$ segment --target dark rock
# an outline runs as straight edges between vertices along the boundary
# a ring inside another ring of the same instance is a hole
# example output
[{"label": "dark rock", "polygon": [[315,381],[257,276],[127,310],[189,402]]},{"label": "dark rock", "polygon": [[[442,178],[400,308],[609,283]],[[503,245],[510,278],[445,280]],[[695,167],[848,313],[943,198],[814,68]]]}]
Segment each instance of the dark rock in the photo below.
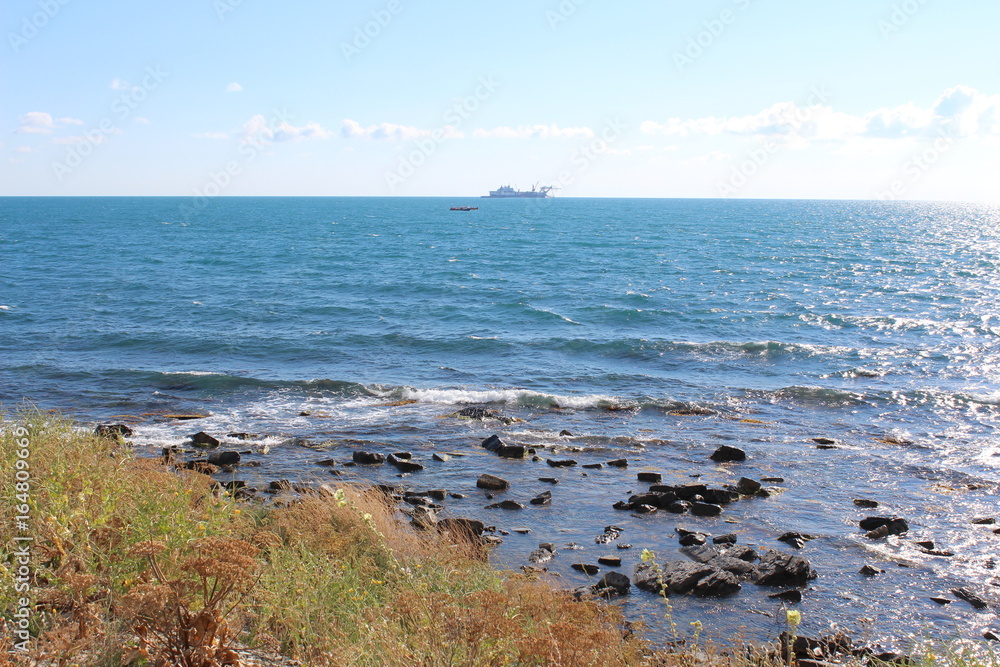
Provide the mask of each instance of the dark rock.
[{"label": "dark rock", "polygon": [[672,493],[647,492],[630,496],[628,503],[633,506],[637,506],[642,504],[660,508],[664,508],[676,499],[676,496]]},{"label": "dark rock", "polygon": [[606,544],[617,539],[620,535],[622,531],[621,527],[613,526],[614,525],[605,527],[604,533],[595,537],[595,543],[602,544]]},{"label": "dark rock", "polygon": [[259,437],[257,434],[248,433],[244,432],[231,432],[226,434],[226,438],[227,437],[240,440],[246,440],[255,439]]},{"label": "dark rock", "polygon": [[950,599],[941,597],[931,597],[929,599],[939,605],[943,606],[954,602]]},{"label": "dark rock", "polygon": [[657,483],[662,482],[662,474],[657,472],[640,472],[637,476],[638,481],[644,482]]},{"label": "dark rock", "polygon": [[613,504],[613,509],[622,511],[626,511],[630,510],[634,507],[631,503],[624,501],[618,501]]},{"label": "dark rock", "polygon": [[629,543],[620,543],[615,546],[619,549],[624,550],[631,549],[633,545]]},{"label": "dark rock", "polygon": [[[701,542],[696,545],[689,546],[685,546],[679,550],[683,555],[696,562],[701,563],[707,563],[719,557],[724,553],[723,549],[717,546],[708,546]],[[704,538],[704,534],[688,533],[682,537],[687,537],[693,535],[699,535]]]},{"label": "dark rock", "polygon": [[755,566],[747,561],[725,555],[721,555],[709,561],[706,564],[721,570],[729,572],[739,577],[747,577],[751,575],[755,572]]},{"label": "dark rock", "polygon": [[722,445],[710,456],[711,460],[718,462],[735,462],[744,461],[746,458],[746,454],[743,450],[733,447],[725,445]]},{"label": "dark rock", "polygon": [[219,467],[218,467],[207,462],[208,461],[203,459],[201,460],[194,460],[186,462],[182,467],[187,470],[189,470],[206,475],[212,475],[219,472]]},{"label": "dark rock", "polygon": [[526,448],[521,445],[506,445],[498,436],[494,434],[482,441],[481,446],[491,452],[503,458],[524,458],[526,454]]},{"label": "dark rock", "polygon": [[610,467],[621,468],[627,468],[628,464],[628,460],[623,458],[621,459],[617,459],[607,462],[606,465]]},{"label": "dark rock", "polygon": [[599,564],[604,565],[611,567],[620,567],[621,563],[621,557],[611,556],[602,556],[597,559]]},{"label": "dark rock", "polygon": [[933,550],[935,546],[934,542],[929,540],[923,541],[917,541],[913,543],[922,549],[927,550]]},{"label": "dark rock", "polygon": [[573,434],[569,431],[564,429],[560,431],[559,436],[564,437],[573,437]]},{"label": "dark rock", "polygon": [[978,610],[987,608],[988,604],[984,599],[974,592],[967,588],[964,587],[960,588],[951,589],[952,594],[968,603]]},{"label": "dark rock", "polygon": [[558,484],[559,482],[560,481],[556,478],[548,477],[542,477],[537,479],[539,479],[539,481],[552,484]]},{"label": "dark rock", "polygon": [[838,449],[838,446],[831,444],[819,444],[815,447],[821,450],[827,450]]},{"label": "dark rock", "polygon": [[451,458],[449,455],[440,453],[435,453],[432,455],[432,459],[439,462],[448,462]]},{"label": "dark rock", "polygon": [[331,459],[325,459],[315,462],[315,465],[330,467],[335,466],[337,463],[335,459],[329,458]]},{"label": "dark rock", "polygon": [[691,513],[697,516],[718,516],[722,511],[722,507],[714,504],[701,502],[695,502],[691,504]]},{"label": "dark rock", "polygon": [[796,532],[786,532],[776,539],[780,541],[784,542],[798,549],[804,548],[805,542],[814,538],[813,536]]},{"label": "dark rock", "polygon": [[516,501],[508,499],[497,503],[486,506],[486,509],[522,510],[527,507],[526,506]]},{"label": "dark rock", "polygon": [[454,418],[461,418],[479,420],[496,420],[508,424],[512,424],[515,420],[496,411],[480,406],[469,406],[449,415]]},{"label": "dark rock", "polygon": [[869,517],[859,522],[859,525],[862,529],[868,531],[865,536],[871,539],[879,539],[891,535],[901,535],[906,533],[909,529],[908,523],[901,518],[873,517]]},{"label": "dark rock", "polygon": [[199,432],[190,436],[192,443],[197,446],[202,447],[216,447],[221,444],[219,440],[204,432]]},{"label": "dark rock", "polygon": [[487,474],[482,474],[477,481],[477,487],[490,490],[505,490],[509,488],[510,484],[508,481],[493,475]]},{"label": "dark rock", "polygon": [[686,512],[691,508],[691,504],[686,501],[682,501],[678,500],[671,503],[667,505],[666,510],[672,513],[678,514],[682,514]]},{"label": "dark rock", "polygon": [[758,559],[758,554],[753,548],[745,545],[734,545],[727,548],[725,553],[727,557],[731,557],[748,562],[752,562]]},{"label": "dark rock", "polygon": [[713,544],[735,544],[737,541],[737,535],[733,533],[713,537]]},{"label": "dark rock", "polygon": [[379,453],[363,451],[354,451],[352,455],[353,462],[357,464],[370,465],[377,465],[385,462],[386,458],[383,454]]},{"label": "dark rock", "polygon": [[704,565],[681,561],[674,561],[663,564],[659,572],[653,563],[640,563],[635,567],[634,583],[641,588],[655,593],[678,594],[693,593],[697,595],[711,595],[716,596],[729,595],[739,591],[741,587],[737,579],[733,574]]},{"label": "dark rock", "polygon": [[992,525],[996,524],[996,519],[992,517],[979,517],[973,519],[970,523],[977,525]]},{"label": "dark rock", "polygon": [[423,470],[424,466],[421,464],[398,458],[395,454],[390,454],[387,459],[387,462],[394,466],[402,472],[407,473],[415,472]]},{"label": "dark rock", "polygon": [[551,459],[547,459],[547,464],[552,467],[569,467],[577,465],[577,461],[570,459],[559,460]]},{"label": "dark rock", "polygon": [[800,586],[816,576],[808,561],[801,557],[772,550],[768,550],[760,555],[760,561],[757,567],[754,583],[764,586]]},{"label": "dark rock", "polygon": [[601,570],[598,566],[590,564],[579,563],[575,563],[571,565],[572,568],[583,572],[588,575],[593,575],[597,574]]},{"label": "dark rock", "polygon": [[692,500],[699,495],[703,496],[708,490],[706,484],[687,484],[674,487],[672,488],[678,498],[684,500]]},{"label": "dark rock", "polygon": [[761,482],[780,484],[785,482],[784,478],[778,477],[762,477]]},{"label": "dark rock", "polygon": [[528,560],[533,563],[542,563],[550,560],[555,556],[554,552],[547,549],[540,549],[530,552]]},{"label": "dark rock", "polygon": [[531,499],[530,503],[534,505],[549,505],[551,502],[552,493],[550,491],[546,491]]},{"label": "dark rock", "polygon": [[271,481],[268,486],[268,490],[274,492],[283,491],[292,489],[292,483],[288,480],[278,480],[276,481]]},{"label": "dark rock", "polygon": [[768,595],[768,598],[781,600],[796,603],[801,602],[802,598],[801,591],[793,589]]},{"label": "dark rock", "polygon": [[396,459],[404,460],[408,460],[412,459],[412,453],[408,452],[397,452],[392,454]]},{"label": "dark rock", "polygon": [[742,495],[753,495],[759,492],[762,487],[761,483],[746,477],[742,477],[736,485],[736,490]]},{"label": "dark rock", "polygon": [[879,503],[876,501],[867,499],[854,499],[853,502],[854,505],[860,508],[871,509],[878,507]]},{"label": "dark rock", "polygon": [[705,544],[710,537],[708,534],[701,532],[688,530],[680,527],[676,527],[675,530],[679,537],[679,543],[683,546],[692,546]]},{"label": "dark rock", "polygon": [[531,529],[522,527],[523,528],[513,528],[512,531],[518,534],[526,535],[531,533]]},{"label": "dark rock", "polygon": [[997,633],[988,630],[983,633],[983,638],[992,641],[996,641],[1000,642],[1000,637]]},{"label": "dark rock", "polygon": [[583,464],[581,467],[585,469],[603,469],[604,465],[605,464],[599,463],[594,463],[590,464]]},{"label": "dark rock", "polygon": [[658,508],[654,506],[644,504],[640,504],[633,507],[634,511],[639,514],[652,514],[657,512]]},{"label": "dark rock", "polygon": [[222,452],[213,452],[208,457],[208,463],[215,465],[235,465],[239,463],[241,459],[241,455],[235,451],[226,451]]},{"label": "dark rock", "polygon": [[101,424],[96,427],[94,433],[99,436],[109,438],[124,438],[131,437],[133,433],[132,429],[128,426],[124,424],[119,423],[117,424]]},{"label": "dark rock", "polygon": [[631,586],[631,581],[626,575],[615,572],[608,572],[591,589],[594,594],[602,597],[623,596],[629,594]]},{"label": "dark rock", "polygon": [[813,442],[819,445],[835,445],[837,441],[827,438],[820,437],[811,439]]}]

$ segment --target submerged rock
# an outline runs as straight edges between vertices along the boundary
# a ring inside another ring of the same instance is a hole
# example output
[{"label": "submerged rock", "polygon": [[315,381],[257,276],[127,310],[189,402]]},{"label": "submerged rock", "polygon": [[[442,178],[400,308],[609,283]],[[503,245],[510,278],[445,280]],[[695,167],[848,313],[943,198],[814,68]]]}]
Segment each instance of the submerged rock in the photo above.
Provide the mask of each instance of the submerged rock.
[{"label": "submerged rock", "polygon": [[554,467],[571,467],[577,465],[577,461],[570,459],[557,460],[553,459],[547,459],[546,461],[549,466]]},{"label": "submerged rock", "polygon": [[486,506],[486,509],[522,510],[527,507],[526,506],[514,500],[509,499]]},{"label": "submerged rock", "polygon": [[486,408],[482,406],[469,406],[449,415],[454,418],[480,420],[495,420],[507,424],[515,423],[516,419],[508,417],[497,411]]},{"label": "submerged rock", "polygon": [[370,465],[376,465],[384,463],[386,459],[385,455],[379,453],[363,451],[354,451],[352,455],[353,462],[357,464]]},{"label": "submerged rock", "polygon": [[522,445],[508,445],[501,440],[498,436],[494,434],[482,441],[481,446],[491,452],[503,458],[524,458],[528,450]]},{"label": "submerged rock", "polygon": [[505,490],[510,487],[510,483],[506,480],[493,475],[484,473],[477,479],[477,487],[490,490]]},{"label": "submerged rock", "polygon": [[725,445],[721,445],[710,457],[710,459],[716,462],[735,462],[744,461],[746,458],[746,453],[741,449]]},{"label": "submerged rock", "polygon": [[551,504],[551,499],[552,495],[551,491],[546,491],[531,499],[530,503],[534,505],[547,505]]}]

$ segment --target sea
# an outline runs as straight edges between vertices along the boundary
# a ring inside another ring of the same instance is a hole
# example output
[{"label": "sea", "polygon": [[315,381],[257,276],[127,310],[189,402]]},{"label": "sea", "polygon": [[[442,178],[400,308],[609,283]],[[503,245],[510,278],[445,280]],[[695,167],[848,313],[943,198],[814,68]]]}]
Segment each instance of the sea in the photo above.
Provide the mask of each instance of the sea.
[{"label": "sea", "polygon": [[[748,584],[729,597],[659,596],[636,589],[616,603],[656,641],[700,637],[770,639],[787,628],[786,609],[801,612],[800,634],[821,635],[841,628],[860,640],[892,647],[923,639],[975,639],[1000,628],[1000,524],[974,523],[1000,517],[1000,207],[971,203],[676,199],[284,198],[10,197],[0,199],[0,406],[10,416],[26,403],[60,412],[89,429],[100,423],[128,423],[137,454],[150,457],[202,430],[243,454],[243,464],[216,477],[262,489],[278,479],[302,485],[383,484],[451,492],[438,516],[481,519],[503,539],[490,558],[500,568],[518,572],[541,542],[558,548],[544,577],[569,590],[599,579],[571,567],[618,555],[629,577],[646,548],[662,563],[680,559],[677,527],[803,556],[817,572],[797,604],[767,597],[780,590]],[[639,472],[660,472],[665,484],[704,483],[714,488],[764,478],[770,496],[739,499],[716,517],[618,511],[612,505],[650,487],[636,478]],[[344,466],[355,450],[410,453],[425,469],[405,475],[391,466]],[[873,541],[858,526],[866,516],[904,517],[907,534]],[[480,446],[491,435],[535,450],[535,459],[503,460]],[[475,482],[482,472],[504,477],[512,486],[491,498]],[[714,463],[709,457],[722,444],[746,451],[743,463]],[[460,419],[457,411],[481,406],[504,419]],[[964,587],[990,602],[979,610],[951,592]],[[809,536],[801,550],[777,539],[788,531]],[[505,498],[525,503],[523,511],[485,508]],[[604,545],[595,540],[611,525],[621,537]],[[629,467],[582,468],[625,457]],[[549,506],[527,503],[544,490],[553,493]],[[551,468],[546,460],[574,459],[578,466]]]}]

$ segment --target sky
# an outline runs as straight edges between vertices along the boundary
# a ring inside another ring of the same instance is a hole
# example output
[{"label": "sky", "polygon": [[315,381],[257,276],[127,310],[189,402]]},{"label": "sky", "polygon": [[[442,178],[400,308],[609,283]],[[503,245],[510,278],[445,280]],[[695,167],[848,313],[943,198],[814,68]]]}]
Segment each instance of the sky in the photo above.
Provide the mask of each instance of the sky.
[{"label": "sky", "polygon": [[996,201],[1000,170],[1000,4],[989,0],[631,0],[513,0],[502,3],[413,0],[338,1],[180,0],[165,2],[6,0],[0,49],[0,195],[355,196],[479,196],[503,184],[553,186],[558,197],[694,197]]}]

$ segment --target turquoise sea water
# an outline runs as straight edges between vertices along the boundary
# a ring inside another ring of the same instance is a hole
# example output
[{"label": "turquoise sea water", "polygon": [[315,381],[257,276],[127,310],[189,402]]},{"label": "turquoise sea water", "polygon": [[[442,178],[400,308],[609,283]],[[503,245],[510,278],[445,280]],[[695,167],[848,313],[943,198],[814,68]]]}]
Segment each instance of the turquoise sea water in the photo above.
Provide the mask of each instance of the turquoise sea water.
[{"label": "turquoise sea water", "polygon": [[[676,557],[675,525],[739,534],[741,541],[790,551],[774,538],[790,529],[817,535],[801,552],[821,572],[801,603],[806,632],[835,622],[882,637],[978,632],[997,623],[996,608],[978,613],[962,601],[941,608],[927,599],[960,585],[1000,596],[995,565],[1000,537],[971,518],[1000,515],[1000,209],[973,204],[775,201],[561,199],[543,200],[320,198],[229,198],[213,200],[195,214],[186,198],[0,198],[0,400],[8,410],[25,398],[89,422],[134,415],[137,447],[152,454],[196,431],[258,433],[260,439],[236,445],[262,464],[237,473],[252,484],[280,478],[316,479],[318,458],[349,458],[352,448],[410,451],[428,467],[404,480],[412,488],[447,488],[470,497],[448,502],[446,514],[481,517],[499,528],[530,527],[531,534],[506,536],[494,559],[515,568],[539,542],[580,543],[549,564],[567,587],[587,582],[568,565],[605,553],[592,539],[609,523],[622,526],[626,574],[644,546]],[[640,489],[635,472],[658,469],[669,483],[699,479],[718,485],[746,477],[783,477],[779,496],[731,504],[721,517],[631,516],[610,507]],[[761,637],[781,631],[779,604],[751,585],[729,600],[675,598],[675,614]],[[582,464],[627,456],[628,471],[549,468],[543,463],[500,461],[477,447],[491,433]],[[488,509],[474,478],[485,470],[514,481],[509,497],[525,501],[540,490],[553,490],[553,506],[512,513]],[[912,524],[908,538],[875,543],[865,539],[855,523],[867,513],[902,515]],[[524,421],[508,424],[447,418],[458,408],[482,404]],[[625,607],[655,627],[664,624],[655,597],[637,591]],[[706,457],[721,443],[745,448],[751,459],[737,466],[715,466]],[[927,538],[956,556],[927,556],[912,543]],[[197,422],[171,422],[156,415],[183,412],[210,414]],[[348,474],[399,483],[390,468]],[[869,580],[856,573],[863,563],[878,564],[887,574]],[[430,461],[434,450],[466,453],[445,464]],[[885,507],[862,512],[851,501],[875,497]],[[814,437],[834,438],[838,449],[817,450]],[[555,488],[537,481],[549,474],[562,479]],[[447,210],[458,203],[480,207],[468,213]],[[888,599],[907,613],[886,612]]]}]

